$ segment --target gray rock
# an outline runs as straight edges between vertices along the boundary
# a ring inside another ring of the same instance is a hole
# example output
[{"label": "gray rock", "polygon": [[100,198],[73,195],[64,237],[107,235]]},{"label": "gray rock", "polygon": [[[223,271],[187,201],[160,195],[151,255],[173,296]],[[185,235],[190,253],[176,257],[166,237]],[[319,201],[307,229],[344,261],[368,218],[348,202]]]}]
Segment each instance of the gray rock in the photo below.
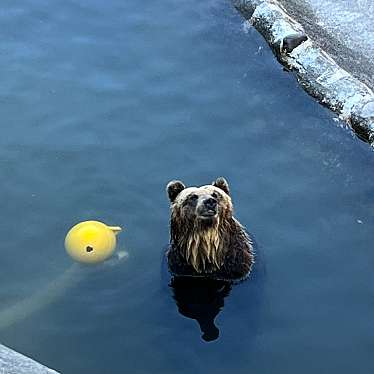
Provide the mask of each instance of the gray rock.
[{"label": "gray rock", "polygon": [[299,33],[287,36],[283,38],[283,44],[281,48],[280,49],[281,52],[289,53],[291,52],[302,43],[306,41],[308,38],[305,33],[301,32]]},{"label": "gray rock", "polygon": [[58,374],[58,372],[48,368],[25,356],[6,347],[0,344],[0,374]]}]

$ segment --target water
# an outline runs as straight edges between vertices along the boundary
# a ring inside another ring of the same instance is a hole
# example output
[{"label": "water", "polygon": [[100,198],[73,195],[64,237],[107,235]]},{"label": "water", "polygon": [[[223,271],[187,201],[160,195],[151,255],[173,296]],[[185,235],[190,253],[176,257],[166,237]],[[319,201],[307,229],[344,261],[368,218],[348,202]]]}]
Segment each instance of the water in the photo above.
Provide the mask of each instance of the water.
[{"label": "water", "polygon": [[[367,145],[354,138],[334,117],[302,91],[293,77],[280,67],[260,36],[252,30],[248,31],[228,0],[178,2],[170,1],[27,1],[4,0],[0,16],[2,39],[0,46],[0,93],[2,126],[0,142],[1,250],[1,312],[18,302],[41,292],[72,266],[63,249],[63,239],[70,226],[79,221],[92,218],[125,228],[117,247],[128,250],[130,258],[117,266],[102,266],[83,272],[52,300],[51,296],[39,310],[0,331],[0,341],[66,374],[141,373],[342,373],[373,373],[374,254],[371,247],[374,237],[373,153]],[[216,304],[218,339],[205,343],[198,322],[179,313],[160,256],[168,240],[168,203],[164,189],[167,182],[177,177],[189,185],[206,184],[221,174],[229,180],[238,219],[254,233],[258,244],[259,259],[253,278],[221,295]]]}]

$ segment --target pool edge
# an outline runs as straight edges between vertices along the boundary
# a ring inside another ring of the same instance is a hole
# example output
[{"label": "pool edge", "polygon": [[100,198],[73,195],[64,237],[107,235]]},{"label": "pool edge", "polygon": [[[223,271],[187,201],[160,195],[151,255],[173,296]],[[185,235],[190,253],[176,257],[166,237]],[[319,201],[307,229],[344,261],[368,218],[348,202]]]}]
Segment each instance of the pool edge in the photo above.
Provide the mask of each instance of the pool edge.
[{"label": "pool edge", "polygon": [[32,359],[1,344],[0,345],[0,373],[9,374],[60,374],[60,373],[43,365]]},{"label": "pool edge", "polygon": [[296,75],[298,81],[305,91],[324,105],[339,115],[342,120],[346,122],[356,135],[363,140],[374,146],[374,93],[370,88],[336,63],[332,57],[318,46],[306,33],[301,24],[291,17],[284,8],[275,0],[231,0],[235,7],[251,25],[255,27],[257,31],[261,33],[271,48],[277,59],[285,68]]}]

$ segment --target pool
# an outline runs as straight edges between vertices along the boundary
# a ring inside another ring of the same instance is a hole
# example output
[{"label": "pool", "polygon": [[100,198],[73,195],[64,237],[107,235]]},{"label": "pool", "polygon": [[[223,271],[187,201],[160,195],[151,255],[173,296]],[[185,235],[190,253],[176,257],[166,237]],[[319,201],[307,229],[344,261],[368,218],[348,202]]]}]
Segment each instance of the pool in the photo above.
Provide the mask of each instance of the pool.
[{"label": "pool", "polygon": [[[59,296],[39,310],[0,330],[0,341],[65,374],[142,373],[326,373],[373,373],[374,253],[371,248],[374,238],[373,153],[369,146],[355,138],[335,116],[304,93],[290,73],[284,72],[261,37],[253,30],[247,28],[228,0],[178,2],[166,1],[24,1],[4,0],[0,20],[2,35],[0,50],[2,133],[0,138],[1,254],[1,311],[43,289],[72,266],[62,246],[66,231],[79,220],[94,219],[125,227],[117,248],[127,250],[130,257],[117,266],[100,266],[83,272]],[[222,175],[229,179],[237,217],[256,236],[258,260],[251,279],[222,292],[216,304],[215,324],[220,336],[206,341],[197,321],[182,314],[161,259],[168,240],[169,208],[164,186],[175,177],[190,185],[205,184]]]}]

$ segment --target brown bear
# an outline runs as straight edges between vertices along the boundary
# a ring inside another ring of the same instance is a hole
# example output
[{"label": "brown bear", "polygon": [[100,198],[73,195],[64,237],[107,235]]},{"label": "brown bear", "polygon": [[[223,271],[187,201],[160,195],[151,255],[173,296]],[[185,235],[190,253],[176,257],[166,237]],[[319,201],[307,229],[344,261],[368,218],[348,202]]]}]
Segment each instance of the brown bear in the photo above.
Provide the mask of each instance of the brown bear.
[{"label": "brown bear", "polygon": [[228,183],[224,178],[220,177],[210,185],[206,185],[199,187],[187,187],[180,181],[170,181],[167,186],[167,191],[171,204],[170,235],[170,244],[167,254],[168,265],[171,273],[176,276],[198,276],[226,280],[242,280],[248,276],[254,261],[253,243],[245,229],[233,216],[233,208]]}]

